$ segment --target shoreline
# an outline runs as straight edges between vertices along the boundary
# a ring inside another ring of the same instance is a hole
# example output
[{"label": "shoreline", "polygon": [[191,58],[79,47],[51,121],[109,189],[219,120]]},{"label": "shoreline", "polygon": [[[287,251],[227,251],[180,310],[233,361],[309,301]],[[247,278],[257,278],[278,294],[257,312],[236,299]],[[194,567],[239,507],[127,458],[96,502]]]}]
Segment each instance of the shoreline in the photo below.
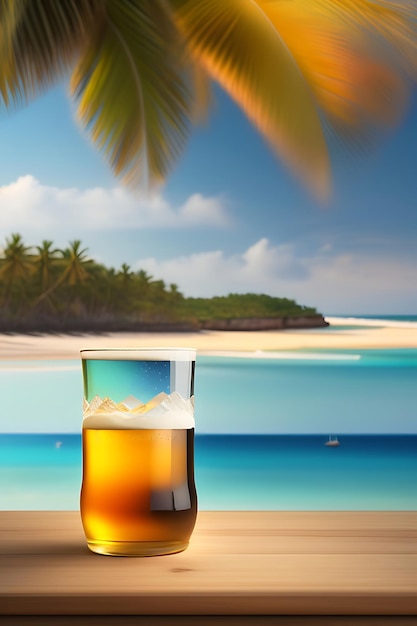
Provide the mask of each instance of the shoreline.
[{"label": "shoreline", "polygon": [[196,348],[200,354],[218,356],[263,357],[276,358],[280,355],[258,353],[277,353],[307,350],[388,349],[417,348],[417,323],[380,325],[371,322],[364,327],[363,320],[353,321],[347,318],[328,318],[332,325],[326,328],[315,329],[252,331],[212,331],[157,333],[112,332],[97,334],[85,333],[73,334],[40,334],[0,333],[0,360],[79,360],[81,349],[113,348],[174,347],[178,346]]}]

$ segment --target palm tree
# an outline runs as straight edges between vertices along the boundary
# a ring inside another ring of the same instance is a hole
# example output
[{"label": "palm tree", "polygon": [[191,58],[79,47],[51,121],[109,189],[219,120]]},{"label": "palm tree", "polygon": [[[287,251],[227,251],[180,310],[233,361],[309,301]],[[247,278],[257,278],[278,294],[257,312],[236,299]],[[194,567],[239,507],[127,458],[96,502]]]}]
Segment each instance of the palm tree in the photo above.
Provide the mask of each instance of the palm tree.
[{"label": "palm tree", "polygon": [[63,256],[59,259],[59,263],[62,269],[62,272],[57,280],[45,291],[38,297],[33,306],[36,306],[59,287],[65,284],[71,287],[78,287],[87,280],[89,273],[88,271],[91,267],[93,262],[87,255],[88,249],[81,249],[81,240],[75,240],[69,243],[69,247],[60,251]]},{"label": "palm tree", "polygon": [[99,149],[103,150],[114,172],[130,184],[162,182],[185,145],[190,125],[203,114],[209,101],[208,79],[216,81],[235,100],[281,158],[320,196],[329,190],[330,172],[327,131],[355,145],[358,138],[369,136],[369,129],[394,123],[406,103],[409,78],[415,79],[417,68],[417,5],[407,0],[143,0],[2,0],[0,7],[1,47],[0,100],[7,106],[26,101],[70,73],[70,92],[76,103],[79,118]]},{"label": "palm tree", "polygon": [[142,269],[137,271],[136,275],[139,282],[142,286],[145,292],[147,290],[150,284],[153,279],[153,276],[147,273],[145,270]]},{"label": "palm tree", "polygon": [[3,255],[0,261],[0,279],[4,281],[5,286],[3,296],[3,308],[7,309],[9,305],[10,299],[14,285],[20,281],[27,279],[33,270],[33,258],[30,254],[32,247],[24,245],[21,234],[13,233],[9,239],[6,238],[6,246],[3,251]]},{"label": "palm tree", "polygon": [[73,288],[76,292],[78,296],[82,298],[85,310],[91,318],[106,317],[112,309],[115,289],[114,283],[117,282],[115,278],[116,274],[114,268],[107,268],[103,265],[93,260],[85,266],[88,276],[86,280]]},{"label": "palm tree", "polygon": [[43,240],[40,246],[35,247],[38,252],[33,261],[37,264],[39,270],[41,291],[45,291],[50,285],[52,274],[52,269],[56,264],[57,256],[60,251],[58,248],[52,249],[53,241],[47,240]]},{"label": "palm tree", "polygon": [[65,282],[71,286],[75,286],[84,282],[88,277],[88,267],[91,267],[92,262],[87,253],[89,249],[81,249],[81,240],[75,240],[69,243],[69,247],[62,251],[65,268],[60,280],[61,284]]},{"label": "palm tree", "polygon": [[115,284],[115,295],[117,299],[117,308],[126,313],[130,311],[132,308],[131,300],[133,283],[134,273],[131,268],[127,263],[123,263],[120,270],[118,271]]},{"label": "palm tree", "polygon": [[134,275],[129,265],[125,263],[123,263],[121,267],[121,272],[120,270],[119,274],[122,280],[122,283],[124,286],[128,284]]},{"label": "palm tree", "polygon": [[[51,284],[53,276],[53,269],[56,268],[58,261],[58,255],[60,251],[58,248],[52,249],[53,242],[49,240],[43,240],[41,245],[35,247],[38,253],[34,258],[34,263],[37,265],[40,279],[40,290],[42,294],[48,290]],[[55,308],[47,295],[45,299],[50,309],[54,310]]]}]

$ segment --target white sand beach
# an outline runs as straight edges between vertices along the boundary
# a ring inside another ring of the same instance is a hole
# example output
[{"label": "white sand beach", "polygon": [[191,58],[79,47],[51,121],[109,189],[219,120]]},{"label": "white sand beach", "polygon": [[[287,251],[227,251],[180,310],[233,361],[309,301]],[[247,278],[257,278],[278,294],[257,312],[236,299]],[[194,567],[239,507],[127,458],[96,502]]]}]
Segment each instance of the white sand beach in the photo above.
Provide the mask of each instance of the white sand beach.
[{"label": "white sand beach", "polygon": [[49,359],[78,359],[80,349],[162,347],[196,347],[200,354],[231,354],[242,355],[259,351],[283,351],[309,349],[353,349],[368,348],[372,349],[391,348],[417,348],[417,324],[397,322],[384,327],[369,321],[365,327],[360,320],[348,320],[341,318],[327,318],[332,327],[316,329],[264,331],[207,331],[184,333],[133,333],[73,334],[0,334],[0,360]]}]

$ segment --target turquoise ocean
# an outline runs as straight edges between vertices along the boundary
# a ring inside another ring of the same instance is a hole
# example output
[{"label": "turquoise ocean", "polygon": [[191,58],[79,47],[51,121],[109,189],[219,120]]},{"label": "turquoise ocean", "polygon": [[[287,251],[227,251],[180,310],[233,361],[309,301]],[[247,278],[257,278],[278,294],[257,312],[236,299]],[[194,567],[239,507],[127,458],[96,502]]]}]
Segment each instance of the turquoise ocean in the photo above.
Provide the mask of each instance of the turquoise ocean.
[{"label": "turquoise ocean", "polygon": [[[200,509],[273,510],[417,510],[417,349],[373,350],[298,350],[286,352],[260,352],[238,356],[198,356],[195,387],[196,411],[195,466]],[[81,478],[81,366],[77,361],[0,361],[0,510],[78,509]],[[362,317],[346,316],[338,325],[315,331],[320,333],[331,332],[355,333],[363,326],[376,328],[391,325],[417,327],[417,316]],[[329,436],[337,436],[340,443],[337,447],[325,446]]]}]

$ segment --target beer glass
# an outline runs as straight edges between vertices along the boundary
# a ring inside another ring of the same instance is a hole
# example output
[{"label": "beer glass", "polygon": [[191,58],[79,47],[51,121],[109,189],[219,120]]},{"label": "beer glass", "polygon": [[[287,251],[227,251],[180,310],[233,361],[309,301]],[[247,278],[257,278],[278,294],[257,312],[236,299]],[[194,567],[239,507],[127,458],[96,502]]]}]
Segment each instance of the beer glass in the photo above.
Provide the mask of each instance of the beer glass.
[{"label": "beer glass", "polygon": [[89,549],[95,552],[108,555],[147,556],[174,553],[186,549],[195,524],[197,509],[197,499],[194,478],[194,376],[196,351],[187,348],[116,349],[81,350],[84,391],[82,438],[83,460],[83,473],[80,502],[81,518]]}]

